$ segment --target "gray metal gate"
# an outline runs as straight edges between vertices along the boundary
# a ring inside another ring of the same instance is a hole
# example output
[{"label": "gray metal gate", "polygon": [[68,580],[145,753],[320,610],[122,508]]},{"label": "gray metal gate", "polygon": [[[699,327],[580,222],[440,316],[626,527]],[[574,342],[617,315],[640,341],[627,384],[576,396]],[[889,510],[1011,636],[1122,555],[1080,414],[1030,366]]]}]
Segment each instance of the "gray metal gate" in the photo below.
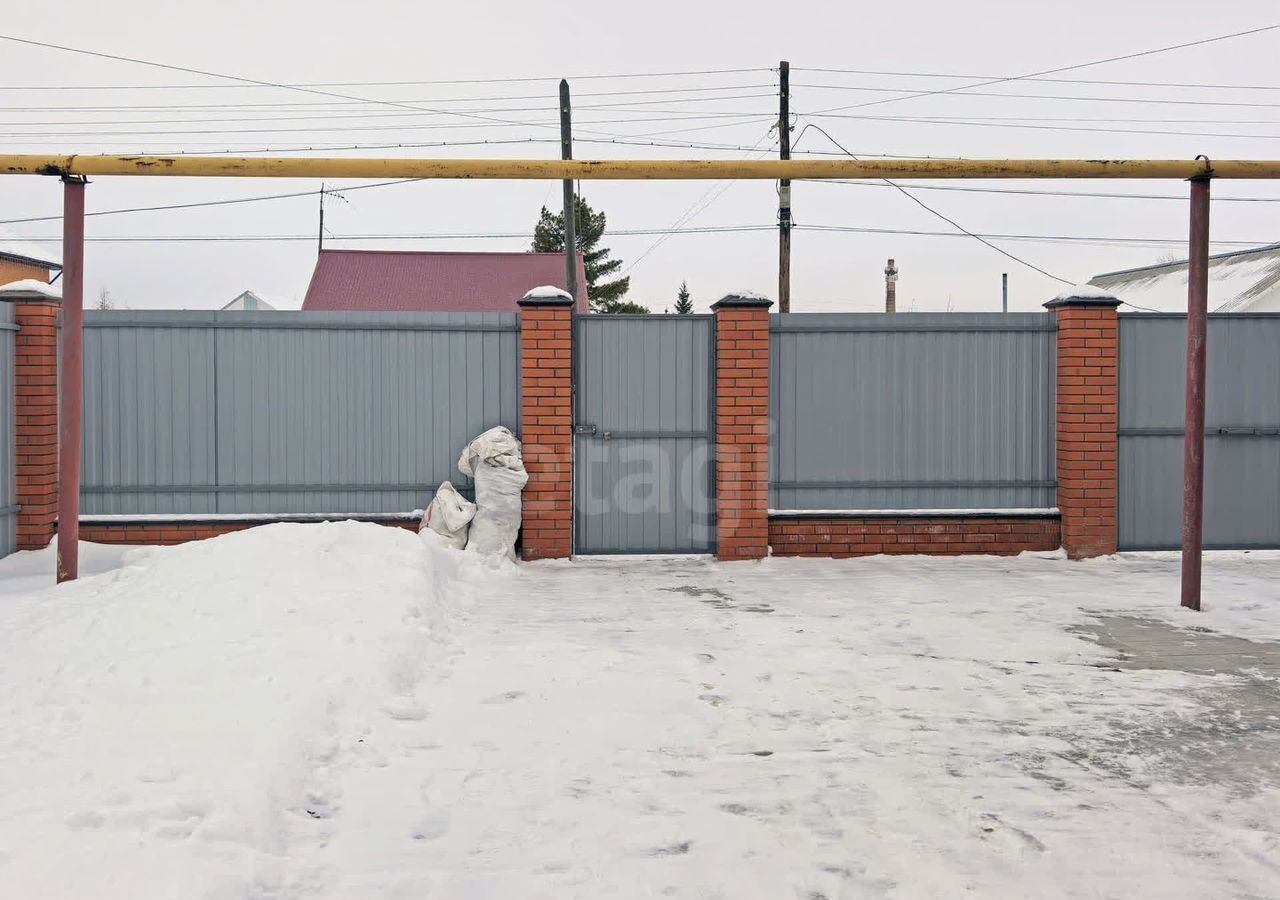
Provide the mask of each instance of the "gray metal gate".
[{"label": "gray metal gate", "polygon": [[[1280,548],[1280,314],[1211,314],[1208,327],[1206,421],[1204,544],[1210,548]],[[1124,550],[1175,549],[1181,545],[1185,392],[1186,316],[1143,314],[1121,315],[1119,331],[1119,468],[1118,543]]]},{"label": "gray metal gate", "polygon": [[692,553],[713,551],[715,542],[713,443],[714,389],[714,320],[712,316],[676,315],[629,316],[597,315],[578,317],[575,330],[575,553]]}]

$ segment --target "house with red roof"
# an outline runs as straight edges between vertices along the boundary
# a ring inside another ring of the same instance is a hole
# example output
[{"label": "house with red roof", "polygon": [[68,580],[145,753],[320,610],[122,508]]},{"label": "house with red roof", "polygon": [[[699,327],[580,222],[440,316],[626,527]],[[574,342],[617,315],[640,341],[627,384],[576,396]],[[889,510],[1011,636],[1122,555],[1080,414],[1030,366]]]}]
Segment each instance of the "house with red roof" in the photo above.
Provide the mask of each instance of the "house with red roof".
[{"label": "house with red roof", "polygon": [[[518,300],[535,287],[549,285],[568,290],[564,255],[557,253],[504,252],[435,252],[325,249],[320,252],[302,307],[303,311],[465,312],[516,312]],[[578,254],[578,310],[583,313],[589,312],[583,256]]]}]

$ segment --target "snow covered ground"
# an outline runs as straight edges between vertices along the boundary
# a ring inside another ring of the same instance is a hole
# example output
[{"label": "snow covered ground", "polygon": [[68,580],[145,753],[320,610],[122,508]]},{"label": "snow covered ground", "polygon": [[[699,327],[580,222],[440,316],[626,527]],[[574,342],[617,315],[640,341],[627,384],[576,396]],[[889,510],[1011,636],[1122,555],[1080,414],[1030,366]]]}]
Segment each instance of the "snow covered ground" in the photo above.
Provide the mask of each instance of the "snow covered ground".
[{"label": "snow covered ground", "polygon": [[1265,897],[1280,894],[1280,790],[1271,761],[1233,752],[1242,739],[1280,750],[1280,709],[1242,738],[1225,705],[1244,680],[1273,690],[1266,678],[1114,669],[1108,651],[1077,630],[1095,613],[1119,613],[1258,638],[1280,638],[1280,554],[1210,554],[1206,564],[1206,614],[1177,609],[1177,556],[1144,555],[1074,564],[1052,556],[771,561],[722,565],[698,558],[591,560],[492,568],[398,528],[341,523],[267,526],[177,548],[84,548],[82,581],[52,589],[49,550],[0,560],[0,893],[7,898],[603,898]]}]

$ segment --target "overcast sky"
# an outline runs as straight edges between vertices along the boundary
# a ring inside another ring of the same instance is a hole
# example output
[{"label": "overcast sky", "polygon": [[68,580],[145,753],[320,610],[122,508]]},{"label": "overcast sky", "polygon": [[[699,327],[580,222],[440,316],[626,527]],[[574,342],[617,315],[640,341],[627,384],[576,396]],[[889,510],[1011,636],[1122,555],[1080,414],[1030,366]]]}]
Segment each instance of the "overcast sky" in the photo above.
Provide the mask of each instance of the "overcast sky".
[{"label": "overcast sky", "polygon": [[[52,14],[47,2],[10,0],[1,30],[10,35],[278,83],[344,83],[324,90],[464,113],[444,115],[259,87],[1,41],[2,152],[218,151],[410,143],[534,140],[517,144],[329,151],[328,156],[556,157],[556,77],[571,77],[578,158],[724,158],[776,155],[777,61],[790,61],[795,150],[838,152],[817,125],[855,154],[982,157],[1275,158],[1280,154],[1280,30],[1071,72],[1057,78],[1125,84],[1023,81],[929,97],[908,94],[1071,65],[1280,22],[1275,2],[1248,0],[1208,7],[1188,0],[875,4],[788,2],[598,4],[329,2],[288,0],[138,7],[67,0]],[[899,310],[999,309],[1001,272],[1009,272],[1011,309],[1036,309],[1062,286],[969,238],[803,230],[815,226],[942,232],[955,230],[887,185],[797,183],[794,187],[793,311],[882,309],[884,260],[897,258]],[[297,236],[305,240],[89,243],[85,295],[91,303],[102,287],[131,308],[217,308],[245,289],[300,305],[315,260],[316,196],[242,204],[89,218],[88,237]],[[559,204],[559,184],[532,182],[422,182],[356,191],[328,202],[329,246],[455,250],[526,250],[529,238],[343,241],[357,235],[530,233],[541,204]],[[980,233],[1186,241],[1186,202],[924,190],[907,183],[920,199],[972,231]],[[731,289],[751,289],[776,298],[776,231],[613,236],[605,240],[633,276],[630,298],[661,311],[686,279],[700,309]],[[582,190],[616,230],[775,225],[777,198],[774,182],[590,182]],[[88,188],[89,211],[237,198],[318,188],[312,180],[101,178]],[[995,243],[1070,282],[1184,253],[1186,245],[1018,241]],[[1276,242],[1279,202],[1217,202],[1211,232],[1217,241]],[[57,215],[62,205],[56,180],[0,177],[0,220]],[[946,187],[1119,192],[1186,196],[1186,184],[1165,182],[928,182]],[[1280,198],[1274,182],[1215,184],[1218,197]],[[59,235],[59,221],[4,225],[27,239]],[[725,145],[728,149],[625,146],[584,140],[627,140]],[[886,98],[899,99],[854,111],[834,109]],[[1214,88],[1151,86],[1131,82],[1183,83]]]}]

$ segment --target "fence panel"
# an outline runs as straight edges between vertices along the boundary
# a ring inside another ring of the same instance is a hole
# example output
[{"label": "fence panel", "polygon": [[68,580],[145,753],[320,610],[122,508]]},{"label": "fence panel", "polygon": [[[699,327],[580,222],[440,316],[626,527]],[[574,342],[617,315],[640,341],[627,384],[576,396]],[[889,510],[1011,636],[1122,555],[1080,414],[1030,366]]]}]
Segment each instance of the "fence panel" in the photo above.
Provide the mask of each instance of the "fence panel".
[{"label": "fence panel", "polygon": [[790,510],[1042,509],[1055,506],[1055,321],[1050,314],[921,313],[877,314],[779,314],[772,318],[770,508]]},{"label": "fence panel", "polygon": [[[1222,314],[1209,317],[1207,364],[1204,546],[1222,548],[1280,548],[1280,314]],[[1120,318],[1119,521],[1120,549],[1173,549],[1181,546],[1183,474],[1182,458],[1185,391],[1186,319],[1185,315],[1127,314]]]},{"label": "fence panel", "polygon": [[15,424],[16,394],[16,358],[15,341],[17,329],[14,304],[0,302],[0,558],[16,550],[16,535],[17,513]]},{"label": "fence panel", "polygon": [[146,513],[395,513],[421,507],[439,482],[449,478],[466,491],[471,485],[455,468],[460,449],[474,434],[498,424],[519,428],[519,323],[516,314],[401,314],[253,312],[114,312],[86,313],[86,372],[83,512],[87,514]]}]

